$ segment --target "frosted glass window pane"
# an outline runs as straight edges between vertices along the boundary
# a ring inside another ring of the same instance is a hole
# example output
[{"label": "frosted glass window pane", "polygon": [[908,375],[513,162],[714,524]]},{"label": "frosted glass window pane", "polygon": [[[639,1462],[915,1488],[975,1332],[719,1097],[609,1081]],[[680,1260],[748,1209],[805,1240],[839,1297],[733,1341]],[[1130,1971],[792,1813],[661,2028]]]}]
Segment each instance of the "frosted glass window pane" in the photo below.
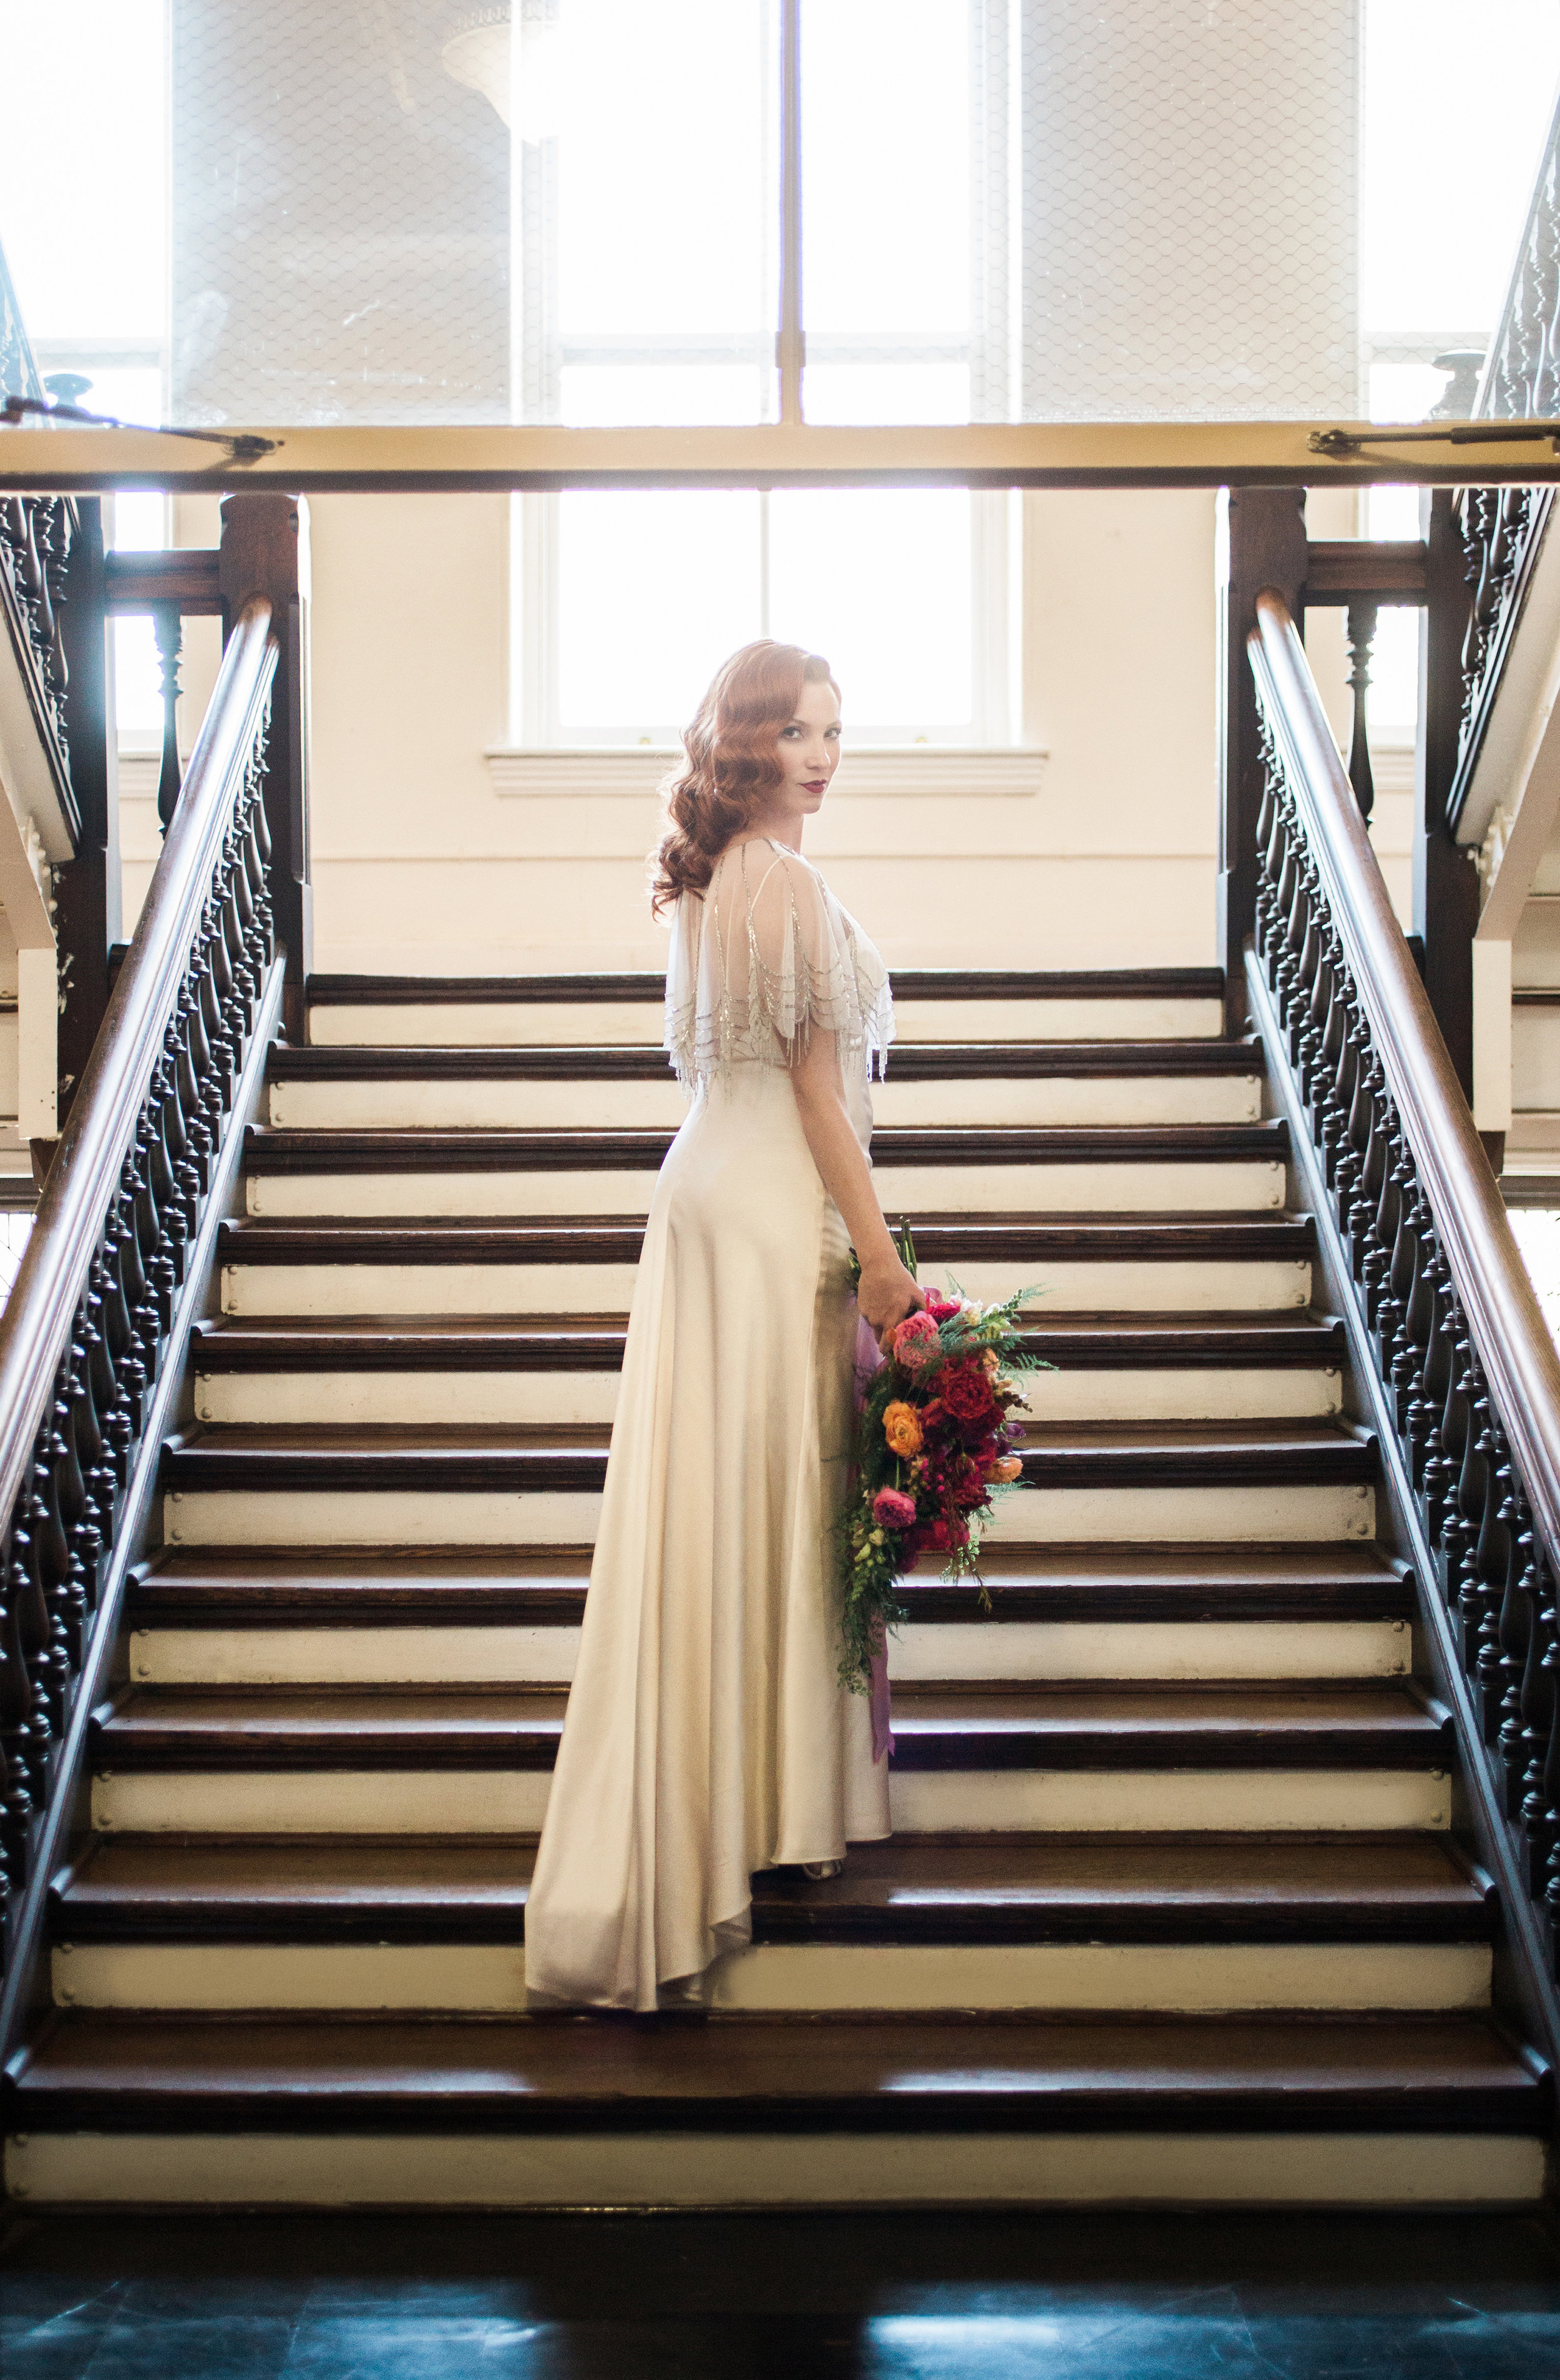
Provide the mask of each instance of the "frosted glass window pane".
[{"label": "frosted glass window pane", "polygon": [[563,423],[579,426],[742,424],[758,419],[764,395],[756,366],[631,365],[563,366],[561,375],[561,411]]},{"label": "frosted glass window pane", "polygon": [[165,139],[163,0],[0,0],[0,51],[6,97],[5,139],[0,144],[0,231],[28,330],[34,344],[85,335],[162,339],[166,309],[164,207]]},{"label": "frosted glass window pane", "polygon": [[559,322],[564,341],[580,332],[640,331],[664,337],[679,331],[754,330],[771,320],[768,267],[772,151],[768,156],[763,112],[773,76],[762,0],[680,0],[674,8],[648,6],[644,0],[563,0],[559,14],[558,127]]},{"label": "frosted glass window pane", "polygon": [[714,671],[731,651],[759,634],[759,498],[748,492],[566,492],[559,500],[559,713],[562,728],[581,730],[679,728],[689,720]]},{"label": "frosted glass window pane", "polygon": [[1551,0],[1367,0],[1362,310],[1368,331],[1491,333],[1496,326],[1530,201],[1560,71],[1560,12]]},{"label": "frosted glass window pane", "polygon": [[115,619],[115,714],[118,730],[140,733],[151,730],[161,731],[163,724],[160,669],[151,620],[148,615],[131,614]]},{"label": "frosted glass window pane", "polygon": [[804,408],[808,420],[828,424],[961,423],[971,419],[971,375],[967,364],[909,364],[892,365],[808,365],[804,374]]},{"label": "frosted glass window pane", "polygon": [[1360,111],[1358,0],[1206,0],[1171,6],[1160,0],[1021,0],[1022,155],[1013,209],[1022,235],[1022,415],[1038,419],[1193,419],[1312,418],[1351,414],[1358,405],[1358,160]]},{"label": "frosted glass window pane", "polygon": [[968,333],[970,319],[969,8],[964,0],[803,0],[802,37],[804,221],[804,307],[809,330],[899,333]]},{"label": "frosted glass window pane", "polygon": [[777,492],[770,497],[770,633],[827,655],[840,685],[846,724],[968,730],[973,719],[971,605],[971,499],[964,491],[804,490]]}]

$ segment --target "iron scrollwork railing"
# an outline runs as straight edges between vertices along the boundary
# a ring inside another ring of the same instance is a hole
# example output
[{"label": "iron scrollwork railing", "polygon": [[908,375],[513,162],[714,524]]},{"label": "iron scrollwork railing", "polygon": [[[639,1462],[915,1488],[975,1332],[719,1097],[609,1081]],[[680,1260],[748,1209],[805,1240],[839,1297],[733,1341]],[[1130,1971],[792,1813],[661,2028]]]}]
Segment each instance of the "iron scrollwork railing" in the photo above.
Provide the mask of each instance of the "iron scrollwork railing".
[{"label": "iron scrollwork railing", "polygon": [[1422,1527],[1523,1882],[1549,1921],[1552,1976],[1560,1915],[1560,1366],[1353,800],[1287,608],[1267,592],[1250,645],[1262,724],[1266,790],[1259,820],[1255,945],[1344,1249]]},{"label": "iron scrollwork railing", "polygon": [[5,611],[14,650],[74,839],[79,840],[80,821],[71,785],[67,704],[68,671],[62,621],[72,548],[80,527],[79,506],[68,495],[11,495],[0,501],[0,605]]},{"label": "iron scrollwork railing", "polygon": [[0,1326],[0,1913],[39,1878],[39,1821],[52,1797],[90,1646],[113,1626],[108,1581],[122,1574],[127,1488],[144,1434],[146,1415],[262,993],[275,961],[262,779],[275,646],[268,601],[248,604],[235,630],[146,905],[45,1184],[35,1228]]},{"label": "iron scrollwork railing", "polygon": [[[1446,810],[1454,827],[1475,771],[1493,704],[1546,529],[1554,492],[1547,486],[1469,486],[1454,507],[1470,598],[1461,657],[1462,689],[1457,766]],[[1503,314],[1484,370],[1473,414],[1480,419],[1548,419],[1560,413],[1560,114],[1558,109],[1549,134]]]}]

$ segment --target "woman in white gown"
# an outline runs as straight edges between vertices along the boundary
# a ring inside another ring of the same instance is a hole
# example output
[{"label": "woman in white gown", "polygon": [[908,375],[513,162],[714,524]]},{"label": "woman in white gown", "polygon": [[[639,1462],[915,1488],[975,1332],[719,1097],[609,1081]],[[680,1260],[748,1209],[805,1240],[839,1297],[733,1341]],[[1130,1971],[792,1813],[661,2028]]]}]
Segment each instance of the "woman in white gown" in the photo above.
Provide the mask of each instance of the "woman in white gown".
[{"label": "woman in white gown", "polygon": [[859,1316],[880,1335],[924,1301],[895,1251],[872,1184],[870,1074],[894,1030],[884,963],[800,852],[804,820],[820,807],[840,756],[838,691],[818,657],[766,639],[735,654],[717,675],[686,737],[687,767],[670,791],[653,905],[672,907],[666,1044],[693,1104],[661,1169],[647,1221],[578,1659],[526,1911],[526,1987],[539,2002],[649,2010],[666,1986],[685,1999],[711,1961],[750,1938],[751,1874],[775,1864],[833,1874],[848,1844],[889,1833],[887,1763],[874,1760],[868,1702],[840,1686],[836,1521],[845,1484],[858,1317],[848,1273],[851,1245],[860,1256]]}]

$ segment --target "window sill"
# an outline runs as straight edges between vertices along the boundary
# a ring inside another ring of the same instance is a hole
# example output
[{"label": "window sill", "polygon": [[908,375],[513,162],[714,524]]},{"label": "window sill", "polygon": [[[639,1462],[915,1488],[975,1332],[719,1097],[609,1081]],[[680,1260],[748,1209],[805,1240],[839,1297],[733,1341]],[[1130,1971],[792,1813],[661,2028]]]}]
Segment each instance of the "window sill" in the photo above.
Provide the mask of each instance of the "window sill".
[{"label": "window sill", "polygon": [[[1027,797],[1038,794],[1048,754],[1040,748],[900,747],[850,748],[841,763],[834,797]],[[652,796],[681,756],[673,747],[568,748],[490,747],[486,754],[493,793],[508,797]]]}]

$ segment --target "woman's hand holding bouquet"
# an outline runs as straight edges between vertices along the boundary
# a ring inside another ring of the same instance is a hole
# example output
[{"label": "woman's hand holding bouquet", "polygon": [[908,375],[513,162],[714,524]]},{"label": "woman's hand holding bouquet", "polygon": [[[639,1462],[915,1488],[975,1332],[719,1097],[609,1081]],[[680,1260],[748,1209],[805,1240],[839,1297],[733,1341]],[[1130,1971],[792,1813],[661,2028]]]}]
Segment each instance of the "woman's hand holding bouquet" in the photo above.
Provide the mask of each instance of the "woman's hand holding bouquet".
[{"label": "woman's hand holding bouquet", "polygon": [[[1016,1318],[1031,1292],[1020,1292],[998,1305],[984,1306],[957,1293],[927,1292],[925,1305],[883,1334],[884,1363],[866,1383],[859,1416],[853,1482],[840,1524],[843,1585],[841,1682],[865,1692],[889,1629],[905,1617],[896,1583],[926,1550],[943,1554],[949,1578],[975,1574],[981,1536],[994,1516],[994,1498],[1022,1481],[1018,1413],[1026,1401],[1015,1375],[1043,1366],[1022,1347]],[[907,1230],[900,1250],[913,1278],[915,1254]]]}]

